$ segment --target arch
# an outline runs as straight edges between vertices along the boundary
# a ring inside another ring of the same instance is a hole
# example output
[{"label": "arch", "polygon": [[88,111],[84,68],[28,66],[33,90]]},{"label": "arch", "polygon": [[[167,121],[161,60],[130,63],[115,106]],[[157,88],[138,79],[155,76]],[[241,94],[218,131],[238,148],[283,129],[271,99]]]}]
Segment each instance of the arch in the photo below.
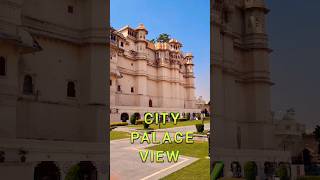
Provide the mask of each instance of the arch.
[{"label": "arch", "polygon": [[265,173],[266,177],[271,177],[269,178],[273,177],[274,173],[275,175],[276,163],[272,162],[265,162],[264,165],[264,175]]},{"label": "arch", "polygon": [[31,76],[30,75],[26,75],[24,76],[23,87],[23,94],[27,94],[28,95],[33,94],[33,80]]},{"label": "arch", "polygon": [[149,98],[149,107],[153,107],[152,102],[151,98],[150,100]]},{"label": "arch", "polygon": [[122,122],[127,122],[125,121],[129,120],[129,116],[128,113],[121,113],[120,118]]},{"label": "arch", "polygon": [[1,76],[5,76],[6,74],[6,61],[4,57],[2,56],[0,56],[0,74]]},{"label": "arch", "polygon": [[34,170],[34,180],[60,180],[60,171],[59,169],[54,162],[50,161],[43,161],[36,166]]},{"label": "arch", "polygon": [[141,119],[141,116],[139,112],[135,112],[134,115],[135,116],[137,120]]},{"label": "arch", "polygon": [[96,167],[91,163],[93,162],[87,161],[81,161],[79,164],[79,171],[80,179],[83,180],[97,180],[97,171]]},{"label": "arch", "polygon": [[241,176],[241,166],[239,162],[235,161],[233,161],[230,165],[230,169],[232,173],[232,177],[235,178],[240,178]]},{"label": "arch", "polygon": [[75,83],[71,81],[69,81],[67,85],[67,96],[70,97],[76,97]]}]

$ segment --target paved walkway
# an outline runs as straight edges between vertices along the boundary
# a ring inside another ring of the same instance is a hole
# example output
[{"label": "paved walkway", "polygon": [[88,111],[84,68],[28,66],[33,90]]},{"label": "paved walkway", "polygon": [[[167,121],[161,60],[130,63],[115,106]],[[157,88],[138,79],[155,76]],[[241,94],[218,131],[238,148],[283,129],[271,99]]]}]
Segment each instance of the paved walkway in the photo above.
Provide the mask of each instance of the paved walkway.
[{"label": "paved walkway", "polygon": [[[143,163],[140,158],[138,151],[145,148],[149,146],[153,146],[153,144],[150,145],[146,144],[140,144],[139,142],[132,144],[130,143],[129,139],[123,139],[119,140],[114,140],[110,142],[110,158],[111,174],[112,180],[124,180],[128,179],[133,180],[150,180],[159,179],[168,175],[196,161],[198,158],[188,157],[180,155],[177,163],[170,163],[166,162],[162,163],[153,163],[149,162]],[[186,126],[182,127],[169,128],[167,130],[172,134],[178,131],[184,132],[189,131],[196,131],[195,126]],[[113,130],[118,131],[132,132],[134,129],[126,127],[119,127]],[[157,132],[157,138],[161,139],[164,132]],[[205,129],[210,128],[210,124],[206,124]]]}]

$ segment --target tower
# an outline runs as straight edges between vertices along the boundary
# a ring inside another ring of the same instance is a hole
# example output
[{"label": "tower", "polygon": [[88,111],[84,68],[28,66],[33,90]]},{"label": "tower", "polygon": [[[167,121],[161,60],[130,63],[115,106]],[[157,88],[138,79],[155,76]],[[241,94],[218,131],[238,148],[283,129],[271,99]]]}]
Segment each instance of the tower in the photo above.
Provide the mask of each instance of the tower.
[{"label": "tower", "polygon": [[137,50],[136,61],[136,71],[138,72],[138,76],[136,78],[136,82],[138,98],[137,103],[138,101],[138,106],[143,106],[147,107],[149,103],[149,99],[147,96],[147,62],[148,62],[147,58],[146,49],[147,45],[146,36],[148,33],[143,24],[140,24],[136,29],[136,46]]},{"label": "tower", "polygon": [[186,90],[186,103],[185,101],[186,108],[190,108],[191,109],[196,107],[194,107],[195,103],[195,98],[194,93],[195,95],[195,91],[194,78],[195,80],[193,69],[194,64],[193,63],[193,57],[192,53],[186,53],[185,56],[185,66],[186,72],[185,76],[186,80],[185,86]]},{"label": "tower", "polygon": [[246,121],[245,119],[246,125],[242,127],[242,134],[246,140],[243,143],[244,147],[251,148],[274,148],[273,133],[273,128],[271,116],[271,104],[270,87],[272,83],[270,79],[269,55],[270,51],[268,47],[268,37],[266,33],[265,23],[265,17],[268,11],[263,0],[250,0],[245,2],[244,10],[245,24],[243,37],[244,37],[243,47],[248,50],[245,53],[247,67],[243,68],[243,73],[238,81],[245,89],[245,99],[247,110]]}]

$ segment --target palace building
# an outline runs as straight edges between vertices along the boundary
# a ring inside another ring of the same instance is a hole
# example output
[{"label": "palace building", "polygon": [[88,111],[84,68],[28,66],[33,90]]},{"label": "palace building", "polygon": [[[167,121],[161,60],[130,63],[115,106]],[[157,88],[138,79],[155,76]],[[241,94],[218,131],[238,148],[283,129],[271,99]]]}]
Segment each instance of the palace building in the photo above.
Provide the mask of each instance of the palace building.
[{"label": "palace building", "polygon": [[213,83],[211,97],[213,120],[211,124],[211,130],[213,134],[211,141],[211,164],[224,163],[224,169],[220,176],[235,177],[243,177],[246,164],[253,164],[258,179],[271,179],[275,174],[275,169],[281,165],[286,166],[290,176],[294,180],[296,170],[291,163],[291,152],[279,145],[283,136],[279,136],[279,131],[280,125],[275,123],[272,117],[270,88],[273,83],[270,78],[269,55],[272,52],[268,46],[268,37],[266,29],[266,16],[269,11],[266,6],[264,0],[214,0],[211,12],[211,21],[213,45],[211,64]]},{"label": "palace building", "polygon": [[108,104],[106,94],[108,90],[106,83],[108,80],[107,75],[106,47],[107,27],[105,20],[107,2],[98,0],[82,1],[73,1],[35,0],[31,1],[17,0],[2,0],[0,4],[0,137],[0,169],[1,179],[25,179],[29,180],[52,179],[64,179],[78,168],[81,179],[102,180],[108,178],[108,165],[106,161],[108,151],[106,133]]},{"label": "palace building", "polygon": [[142,23],[136,28],[126,26],[118,30],[113,29],[111,33],[110,40],[110,106],[111,109],[110,122],[127,121],[132,114],[138,114],[141,118],[145,112],[178,112],[192,113],[201,112],[196,107],[195,88],[195,84],[193,57],[192,53],[185,53],[181,51],[182,43],[175,39],[170,39],[170,42],[160,42],[154,43],[147,40],[148,31]]}]

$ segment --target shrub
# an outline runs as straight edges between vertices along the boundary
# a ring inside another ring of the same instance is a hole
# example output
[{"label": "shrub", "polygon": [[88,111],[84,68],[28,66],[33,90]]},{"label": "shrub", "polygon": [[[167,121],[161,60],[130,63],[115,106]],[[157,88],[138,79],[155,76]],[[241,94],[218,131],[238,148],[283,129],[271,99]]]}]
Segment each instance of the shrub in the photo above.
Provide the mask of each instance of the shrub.
[{"label": "shrub", "polygon": [[143,124],[144,120],[142,119],[136,121],[136,125],[138,125]]},{"label": "shrub", "polygon": [[201,120],[201,113],[197,113],[196,116],[198,120]]},{"label": "shrub", "polygon": [[131,115],[130,119],[130,123],[134,125],[135,125],[137,120],[138,120],[138,115],[135,113]]},{"label": "shrub", "polygon": [[111,122],[110,127],[122,126],[125,126],[129,124],[126,122],[117,122],[116,123],[112,123]]},{"label": "shrub", "polygon": [[144,129],[148,129],[150,125],[146,123],[143,121],[143,123]]},{"label": "shrub", "polygon": [[191,115],[189,114],[191,113],[186,113],[186,119],[189,120],[190,120]]},{"label": "shrub", "polygon": [[281,180],[289,180],[288,172],[286,167],[285,165],[281,165],[277,168],[276,173],[276,174],[280,179]]},{"label": "shrub", "polygon": [[257,175],[257,167],[255,163],[253,162],[247,162],[244,167],[244,171],[245,179],[248,180],[255,180]]},{"label": "shrub", "polygon": [[202,133],[204,132],[204,124],[196,124],[196,126],[197,132]]},{"label": "shrub", "polygon": [[179,121],[187,121],[187,119],[185,118],[179,118]]}]

